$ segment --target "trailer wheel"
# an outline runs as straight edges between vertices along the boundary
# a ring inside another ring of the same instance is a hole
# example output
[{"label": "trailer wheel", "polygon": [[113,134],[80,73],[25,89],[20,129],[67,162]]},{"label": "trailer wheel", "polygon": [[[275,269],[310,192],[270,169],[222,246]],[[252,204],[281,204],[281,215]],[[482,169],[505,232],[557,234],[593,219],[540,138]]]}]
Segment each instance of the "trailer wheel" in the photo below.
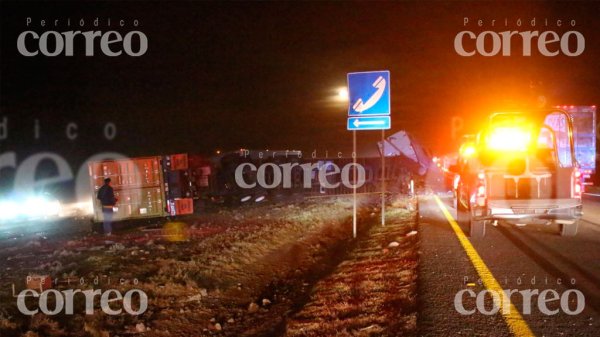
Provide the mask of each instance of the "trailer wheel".
[{"label": "trailer wheel", "polygon": [[574,223],[570,224],[560,224],[560,234],[561,236],[572,237],[576,235],[578,230],[579,220],[576,220]]}]

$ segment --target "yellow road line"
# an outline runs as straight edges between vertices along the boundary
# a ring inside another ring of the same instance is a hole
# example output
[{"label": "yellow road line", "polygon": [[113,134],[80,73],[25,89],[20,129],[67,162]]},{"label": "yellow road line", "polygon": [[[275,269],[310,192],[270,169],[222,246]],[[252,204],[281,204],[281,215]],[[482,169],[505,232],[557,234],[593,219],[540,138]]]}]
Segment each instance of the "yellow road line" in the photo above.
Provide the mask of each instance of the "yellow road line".
[{"label": "yellow road line", "polygon": [[486,289],[494,292],[500,296],[499,300],[493,296],[495,304],[499,307],[504,319],[512,333],[518,337],[526,337],[535,336],[519,312],[504,292],[498,281],[494,277],[491,272],[450,213],[438,196],[433,197],[448,221],[480,277]]}]

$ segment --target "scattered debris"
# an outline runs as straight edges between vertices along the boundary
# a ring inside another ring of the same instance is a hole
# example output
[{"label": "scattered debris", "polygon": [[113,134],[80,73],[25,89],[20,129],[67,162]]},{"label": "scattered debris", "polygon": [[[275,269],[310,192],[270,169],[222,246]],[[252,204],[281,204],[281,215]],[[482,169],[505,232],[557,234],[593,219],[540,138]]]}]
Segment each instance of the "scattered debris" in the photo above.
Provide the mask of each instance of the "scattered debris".
[{"label": "scattered debris", "polygon": [[201,293],[196,295],[191,296],[185,301],[188,302],[197,301],[201,301],[202,297]]},{"label": "scattered debris", "polygon": [[40,241],[36,240],[31,240],[33,241],[30,241],[24,246],[28,248],[40,247],[41,245]]},{"label": "scattered debris", "polygon": [[248,312],[250,313],[254,313],[258,311],[259,310],[259,306],[255,303],[253,302],[249,304],[248,308]]},{"label": "scattered debris", "polygon": [[412,231],[406,234],[406,237],[409,237],[417,234],[418,232],[416,230],[412,230]]},{"label": "scattered debris", "polygon": [[378,326],[380,325],[374,324],[360,329],[359,330],[359,331],[363,331],[370,330],[376,328],[380,327]]},{"label": "scattered debris", "polygon": [[125,249],[125,246],[123,244],[117,243],[116,243],[109,248],[109,252],[115,252],[120,251]]}]

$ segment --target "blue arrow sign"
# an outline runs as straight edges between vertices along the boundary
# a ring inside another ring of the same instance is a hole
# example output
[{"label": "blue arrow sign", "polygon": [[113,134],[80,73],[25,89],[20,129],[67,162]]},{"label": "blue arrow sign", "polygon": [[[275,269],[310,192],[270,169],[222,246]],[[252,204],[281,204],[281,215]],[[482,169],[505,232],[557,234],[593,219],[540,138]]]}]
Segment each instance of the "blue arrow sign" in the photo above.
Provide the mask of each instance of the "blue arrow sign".
[{"label": "blue arrow sign", "polygon": [[390,71],[375,71],[373,72],[366,72],[348,73],[347,77],[349,100],[348,116],[355,116],[390,115]]},{"label": "blue arrow sign", "polygon": [[386,130],[391,128],[391,120],[390,116],[373,116],[371,117],[352,117],[348,118],[347,123],[347,130]]}]

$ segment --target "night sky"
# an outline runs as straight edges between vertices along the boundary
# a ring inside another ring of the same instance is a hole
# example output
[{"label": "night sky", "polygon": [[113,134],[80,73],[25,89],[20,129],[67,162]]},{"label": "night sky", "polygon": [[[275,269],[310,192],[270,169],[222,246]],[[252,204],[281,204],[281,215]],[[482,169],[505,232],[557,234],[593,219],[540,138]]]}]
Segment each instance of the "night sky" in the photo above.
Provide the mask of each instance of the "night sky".
[{"label": "night sky", "polygon": [[[391,71],[392,105],[392,131],[408,130],[433,152],[451,151],[456,144],[452,141],[449,127],[452,115],[466,118],[466,131],[474,130],[490,111],[502,109],[516,109],[535,105],[539,95],[545,96],[549,104],[600,104],[600,3],[510,3],[500,4],[467,2],[397,3],[150,3],[146,2],[70,3],[20,3],[2,2],[0,41],[0,119],[8,117],[8,139],[0,141],[0,154],[15,150],[19,162],[40,151],[52,151],[65,158],[77,170],[85,158],[99,152],[115,151],[134,156],[185,152],[208,153],[239,148],[347,151],[351,149],[352,135],[345,129],[347,106],[333,100],[339,87],[344,86],[347,72],[386,69]],[[543,57],[534,49],[532,57],[522,57],[520,45],[512,46],[512,56],[463,57],[454,52],[453,39],[459,31],[553,30],[561,34],[571,29],[581,32],[586,38],[585,52],[579,57]],[[97,44],[95,57],[83,56],[83,42],[75,45],[75,57],[26,57],[19,54],[16,47],[17,36],[25,30],[44,31],[94,30],[141,31],[148,37],[148,53],[139,57],[102,55]],[[103,127],[108,122],[116,123],[118,134],[112,142],[103,137]],[[359,143],[371,147],[379,136],[378,131],[359,134]],[[79,137],[73,141],[66,139],[65,128],[70,121],[78,124]],[[9,187],[13,169],[0,170],[1,187]],[[576,28],[556,27],[556,19],[576,20]],[[39,27],[40,19],[61,20],[58,27]],[[492,18],[503,23],[506,17],[509,27],[490,27]],[[37,118],[41,137],[35,140],[34,127]],[[115,27],[118,19],[126,19],[125,27]],[[477,18],[485,21],[485,27],[476,27]],[[26,17],[34,19],[31,28],[26,27]],[[472,23],[463,28],[464,17],[469,17]],[[528,22],[535,17],[538,25],[532,28]],[[95,17],[100,19],[99,27],[91,26]],[[82,18],[86,21],[83,28],[75,24]],[[132,27],[133,18],[140,21],[139,27]],[[523,27],[517,27],[515,20],[523,19]],[[114,21],[110,28],[105,25],[108,18]],[[71,17],[71,28],[63,23]],[[547,18],[549,27],[541,26]]]}]

